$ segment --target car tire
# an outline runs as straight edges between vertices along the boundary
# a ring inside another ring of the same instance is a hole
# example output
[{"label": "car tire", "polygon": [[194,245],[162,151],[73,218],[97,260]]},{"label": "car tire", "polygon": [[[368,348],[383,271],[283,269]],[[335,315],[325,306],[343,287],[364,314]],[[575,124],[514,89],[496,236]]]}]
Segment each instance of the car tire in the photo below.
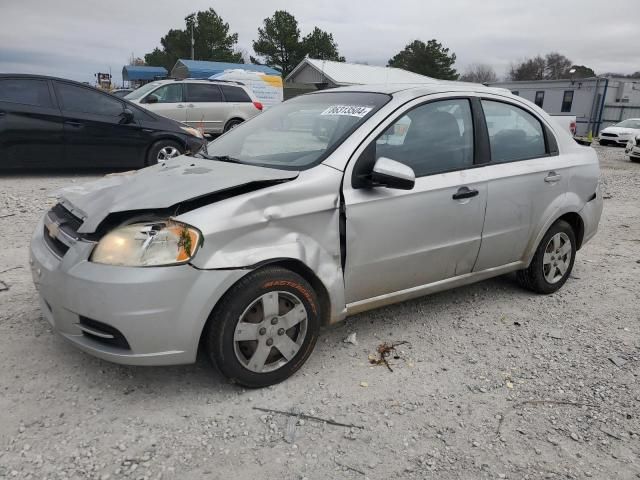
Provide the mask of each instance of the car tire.
[{"label": "car tire", "polygon": [[175,141],[169,140],[161,140],[154,143],[148,151],[146,163],[147,166],[154,165],[161,161],[176,157],[183,154],[184,150],[184,147]]},{"label": "car tire", "polygon": [[224,128],[225,133],[243,123],[243,119],[232,119],[227,122],[227,123]]},{"label": "car tire", "polygon": [[542,239],[528,268],[517,272],[517,279],[523,287],[541,294],[549,294],[555,292],[563,286],[571,273],[574,264],[576,252],[576,238],[572,227],[566,221],[560,220],[551,226]]},{"label": "car tire", "polygon": [[231,287],[212,312],[205,333],[205,346],[209,356],[220,372],[234,383],[250,388],[259,388],[277,384],[294,374],[305,362],[313,350],[317,340],[320,327],[321,309],[317,294],[309,283],[299,275],[287,269],[276,266],[267,266],[248,274]]},{"label": "car tire", "polygon": [[630,156],[629,158],[631,162],[638,163],[640,163],[640,157],[638,157]]}]

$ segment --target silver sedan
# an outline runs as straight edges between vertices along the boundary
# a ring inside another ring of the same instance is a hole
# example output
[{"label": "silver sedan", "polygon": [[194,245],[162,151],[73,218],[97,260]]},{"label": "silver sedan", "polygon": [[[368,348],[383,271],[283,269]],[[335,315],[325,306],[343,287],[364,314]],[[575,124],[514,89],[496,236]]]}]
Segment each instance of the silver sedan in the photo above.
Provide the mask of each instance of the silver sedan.
[{"label": "silver sedan", "polygon": [[348,87],[308,94],[276,106],[213,141],[197,158],[177,157],[136,172],[105,177],[95,183],[66,188],[35,229],[31,246],[32,274],[40,295],[42,313],[58,332],[76,346],[100,358],[124,364],[163,365],[194,362],[200,344],[223,373],[241,386],[260,387],[282,381],[300,368],[312,352],[321,327],[362,311],[512,272],[523,286],[540,294],[552,294],[568,280],[578,250],[596,233],[602,209],[597,154],[590,148],[579,146],[538,107],[501,89],[437,81],[428,84]]}]

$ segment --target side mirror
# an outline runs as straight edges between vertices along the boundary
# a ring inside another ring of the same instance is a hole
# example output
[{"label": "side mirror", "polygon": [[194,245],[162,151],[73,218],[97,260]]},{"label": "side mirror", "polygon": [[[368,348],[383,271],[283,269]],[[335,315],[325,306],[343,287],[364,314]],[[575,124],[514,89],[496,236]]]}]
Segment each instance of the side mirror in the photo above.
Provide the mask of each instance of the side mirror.
[{"label": "side mirror", "polygon": [[134,121],[134,113],[128,108],[124,108],[123,112],[120,114],[121,118],[120,124],[126,124],[130,123]]},{"label": "side mirror", "polygon": [[375,162],[371,176],[374,186],[383,186],[389,188],[407,190],[413,189],[415,182],[415,174],[412,168],[406,165],[391,159],[385,157],[381,157]]},{"label": "side mirror", "polygon": [[142,103],[149,104],[159,103],[158,102],[158,97],[157,97],[153,95],[148,95],[148,96],[144,98]]}]

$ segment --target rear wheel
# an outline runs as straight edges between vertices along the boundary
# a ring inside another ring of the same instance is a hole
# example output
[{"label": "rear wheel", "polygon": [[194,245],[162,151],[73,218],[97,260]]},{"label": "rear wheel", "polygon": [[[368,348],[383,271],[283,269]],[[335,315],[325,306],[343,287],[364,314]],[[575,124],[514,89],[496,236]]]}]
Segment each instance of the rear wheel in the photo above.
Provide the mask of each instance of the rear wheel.
[{"label": "rear wheel", "polygon": [[517,272],[518,281],[523,287],[542,294],[550,294],[561,288],[568,278],[572,270],[575,259],[576,245],[575,234],[572,228],[567,222],[560,220],[551,226],[540,243],[528,268]]},{"label": "rear wheel", "polygon": [[279,383],[295,373],[304,363],[312,352],[318,337],[320,322],[320,307],[316,293],[304,278],[286,269],[279,267],[266,267],[247,275],[229,290],[215,309],[210,318],[205,340],[209,356],[221,372],[232,381],[249,388],[259,388]]},{"label": "rear wheel", "polygon": [[224,128],[224,132],[226,132],[236,127],[242,123],[244,121],[240,119],[232,119],[228,121]]},{"label": "rear wheel", "polygon": [[171,140],[160,140],[152,145],[147,156],[147,165],[154,165],[161,161],[163,161],[182,155],[184,148],[176,142]]}]

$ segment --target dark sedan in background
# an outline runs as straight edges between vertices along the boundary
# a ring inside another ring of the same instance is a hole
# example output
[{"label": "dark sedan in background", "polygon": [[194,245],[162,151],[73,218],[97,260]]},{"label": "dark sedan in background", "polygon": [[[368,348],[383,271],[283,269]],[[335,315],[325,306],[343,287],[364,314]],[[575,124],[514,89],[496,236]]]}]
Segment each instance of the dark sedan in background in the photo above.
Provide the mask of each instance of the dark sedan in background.
[{"label": "dark sedan in background", "polygon": [[63,168],[119,168],[142,167],[185,153],[197,153],[207,142],[199,131],[143,109],[130,102],[82,83],[52,77],[16,74],[0,74],[0,169]]}]

